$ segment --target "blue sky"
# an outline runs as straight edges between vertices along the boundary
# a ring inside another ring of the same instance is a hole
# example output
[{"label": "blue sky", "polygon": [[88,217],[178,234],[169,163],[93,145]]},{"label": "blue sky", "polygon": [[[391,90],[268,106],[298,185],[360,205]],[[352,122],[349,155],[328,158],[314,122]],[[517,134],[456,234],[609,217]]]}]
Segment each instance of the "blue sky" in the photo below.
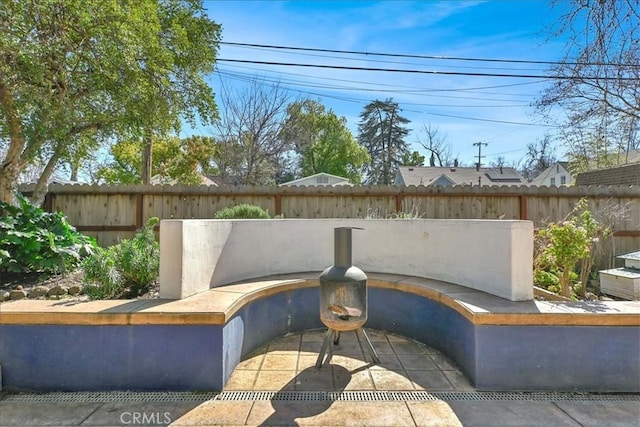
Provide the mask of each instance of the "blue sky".
[{"label": "blue sky", "polygon": [[[547,30],[556,22],[561,11],[550,8],[549,2],[541,0],[440,1],[233,1],[203,0],[210,18],[221,24],[223,41],[228,42],[384,53],[492,59],[556,61],[562,58],[563,40],[549,38]],[[462,162],[471,164],[477,152],[474,142],[489,143],[483,150],[485,165],[500,155],[510,161],[522,158],[528,145],[554,129],[543,126],[531,105],[545,86],[551,83],[549,79],[473,76],[459,76],[320,69],[218,62],[217,66],[221,73],[210,80],[216,92],[223,78],[225,85],[236,86],[244,84],[233,76],[240,74],[250,78],[258,76],[266,80],[280,80],[282,86],[291,89],[293,96],[317,99],[340,116],[346,117],[350,128],[356,136],[359,116],[366,104],[375,99],[393,98],[403,110],[403,115],[411,120],[408,140],[415,149],[425,154],[425,150],[413,143],[418,139],[424,139],[423,126],[428,124],[439,129]],[[218,58],[365,67],[482,73],[548,75],[549,65],[432,59],[396,58],[282,51],[222,45]],[[563,155],[559,146],[557,155]]]}]

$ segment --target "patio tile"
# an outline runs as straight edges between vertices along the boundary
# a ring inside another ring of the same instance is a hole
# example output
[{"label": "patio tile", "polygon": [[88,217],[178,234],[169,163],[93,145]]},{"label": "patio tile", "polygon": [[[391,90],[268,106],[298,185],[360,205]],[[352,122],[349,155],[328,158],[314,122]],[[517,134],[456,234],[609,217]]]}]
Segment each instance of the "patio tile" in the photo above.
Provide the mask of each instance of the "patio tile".
[{"label": "patio tile", "polygon": [[342,355],[334,355],[332,358],[331,363],[335,365],[341,366],[350,371],[367,367],[371,367],[371,364],[364,360],[364,358],[354,356]]},{"label": "patio tile", "polygon": [[403,369],[399,359],[395,354],[379,354],[380,363],[372,365],[370,370],[398,370],[402,371]]},{"label": "patio tile", "polygon": [[266,355],[262,364],[261,370],[265,371],[270,370],[290,370],[295,371],[297,363],[297,354],[274,354],[270,353]]},{"label": "patio tile", "polygon": [[438,370],[439,368],[431,358],[427,354],[423,353],[421,354],[398,354],[397,358],[398,357],[401,363],[405,370]]},{"label": "patio tile", "polygon": [[256,425],[289,426],[293,425],[306,426],[360,426],[364,427],[383,426],[415,426],[408,408],[404,402],[349,402],[345,401],[331,402],[305,402],[275,401],[271,402],[261,401],[255,403],[247,420],[247,425]]},{"label": "patio tile", "polygon": [[309,342],[323,343],[327,330],[325,329],[322,330],[318,330],[306,331],[302,334],[302,343]]},{"label": "patio tile", "polygon": [[363,351],[358,342],[352,343],[345,343],[343,344],[341,340],[338,345],[329,344],[332,345],[331,351],[332,351],[334,355],[362,355]]},{"label": "patio tile", "polygon": [[354,343],[356,344],[358,343],[358,339],[354,331],[349,331],[347,332],[341,332],[340,334],[340,338],[339,340],[340,344]]},{"label": "patio tile", "polygon": [[317,354],[311,355],[301,354],[298,358],[297,364],[297,368],[296,368],[298,372],[308,368],[314,367],[317,360]]},{"label": "patio tile", "polygon": [[599,402],[568,402],[555,402],[556,407],[557,406],[583,426],[588,427],[608,426],[609,427],[623,427],[633,425],[634,422],[640,425],[640,406],[637,402],[619,402],[621,401],[609,402],[605,401]]},{"label": "patio tile", "polygon": [[387,338],[389,342],[404,342],[408,341],[408,339],[400,335],[395,334],[391,333],[386,333]]},{"label": "patio tile", "polygon": [[441,370],[459,370],[458,366],[452,360],[445,356],[441,354],[430,354],[429,356]]},{"label": "patio tile", "polygon": [[[146,425],[166,425],[182,417],[196,408],[201,404],[194,402],[162,402],[162,405],[157,402],[125,402],[114,402],[106,403],[79,424],[74,425],[91,426],[101,426]],[[7,425],[0,422],[0,425]]]},{"label": "patio tile", "polygon": [[454,388],[441,371],[406,371],[409,377],[417,390],[454,390]]},{"label": "patio tile", "polygon": [[370,373],[372,377],[376,390],[414,390],[414,386],[410,379],[401,373],[382,370],[371,370]]},{"label": "patio tile", "polygon": [[394,340],[391,344],[396,354],[407,354],[424,353],[424,350],[414,342],[411,341],[401,342],[400,341],[396,342]]},{"label": "patio tile", "polygon": [[188,412],[173,422],[171,426],[209,426],[213,424],[218,425],[244,425],[246,422],[253,404],[251,401],[207,401]]},{"label": "patio tile", "polygon": [[295,378],[295,390],[302,391],[330,391],[334,390],[333,373],[332,365],[326,365],[318,370],[314,368],[308,368],[298,373]]},{"label": "patio tile", "polygon": [[294,380],[296,376],[296,371],[265,371],[263,370],[258,373],[253,389],[256,390],[267,391],[290,390],[294,390]]},{"label": "patio tile", "polygon": [[334,370],[334,384],[336,384],[336,388],[341,385],[347,383],[343,387],[344,390],[355,391],[368,391],[375,390],[373,380],[369,371],[365,369],[366,370],[346,373],[339,370]]},{"label": "patio tile", "polygon": [[299,425],[346,426],[370,427],[409,426],[415,425],[407,406],[404,402],[360,402],[338,401],[333,404],[325,411],[315,416],[305,419],[298,419]]},{"label": "patio tile", "polygon": [[316,354],[320,352],[322,345],[322,341],[310,341],[306,342],[304,340],[301,344],[300,349],[300,353],[314,353]]},{"label": "patio tile", "polygon": [[384,341],[374,342],[372,340],[372,345],[378,354],[393,354],[394,352],[393,348],[392,347],[388,342]]},{"label": "patio tile", "polygon": [[258,370],[236,370],[232,374],[224,388],[224,390],[252,390],[259,372]]},{"label": "patio tile", "polygon": [[301,335],[293,335],[291,336],[284,337],[271,342],[268,346],[268,353],[285,353],[296,352],[300,350]]},{"label": "patio tile", "polygon": [[452,385],[453,385],[456,390],[473,390],[475,389],[468,379],[461,371],[455,370],[456,371],[443,370],[442,372]]},{"label": "patio tile", "polygon": [[236,370],[255,370],[260,369],[264,359],[265,354],[257,354],[246,359],[242,361],[237,365]]},{"label": "patio tile", "polygon": [[409,409],[417,426],[424,427],[462,427],[462,424],[455,413],[447,403],[442,401],[429,401],[425,402],[406,402]]},{"label": "patio tile", "polygon": [[469,401],[453,401],[448,403],[464,426],[529,426],[566,426],[579,427],[579,424],[551,402],[492,401],[475,402]]},{"label": "patio tile", "polygon": [[79,425],[86,419],[103,405],[102,403],[93,403],[57,402],[53,403],[47,402],[19,402],[6,404],[0,400],[0,425],[5,426],[24,426],[25,424],[33,426],[43,426],[50,425],[54,426],[71,425]]},{"label": "patio tile", "polygon": [[388,341],[386,335],[387,334],[383,331],[372,329],[365,328],[367,335],[372,342],[386,342]]}]

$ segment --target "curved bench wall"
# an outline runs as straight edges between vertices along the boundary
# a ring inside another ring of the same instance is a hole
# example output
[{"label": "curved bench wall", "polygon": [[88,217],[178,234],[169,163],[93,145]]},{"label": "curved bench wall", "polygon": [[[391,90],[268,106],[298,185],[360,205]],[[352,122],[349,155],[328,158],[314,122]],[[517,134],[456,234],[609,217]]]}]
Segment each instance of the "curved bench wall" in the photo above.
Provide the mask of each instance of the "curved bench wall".
[{"label": "curved bench wall", "polygon": [[[319,295],[316,279],[285,280],[252,291],[249,283],[206,292],[197,296],[196,307],[212,307],[225,294],[236,294],[222,312],[193,312],[186,309],[190,299],[175,301],[150,300],[127,302],[103,301],[66,306],[50,301],[28,301],[7,304],[0,313],[0,363],[3,369],[3,386],[13,390],[221,390],[241,359],[256,348],[284,334],[322,327],[318,315]],[[449,355],[480,390],[531,390],[640,392],[640,324],[636,309],[629,312],[619,309],[612,315],[560,312],[554,304],[549,312],[539,313],[525,309],[537,306],[534,302],[513,303],[453,285],[407,277],[370,280],[368,327],[385,330],[419,340]],[[507,310],[490,312],[474,305],[486,300],[491,304],[506,304]],[[19,309],[38,306],[51,308],[57,312]],[[91,313],[91,307],[103,307]]]}]

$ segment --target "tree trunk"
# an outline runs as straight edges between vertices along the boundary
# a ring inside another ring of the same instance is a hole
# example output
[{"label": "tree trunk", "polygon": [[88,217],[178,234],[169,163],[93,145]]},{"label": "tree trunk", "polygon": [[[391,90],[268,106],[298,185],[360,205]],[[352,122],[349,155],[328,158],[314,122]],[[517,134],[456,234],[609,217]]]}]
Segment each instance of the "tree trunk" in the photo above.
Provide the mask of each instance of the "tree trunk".
[{"label": "tree trunk", "polygon": [[18,112],[13,101],[13,97],[4,81],[0,78],[0,104],[2,108],[2,114],[4,117],[3,128],[5,125],[9,138],[9,146],[1,165],[0,166],[0,201],[11,204],[13,203],[13,188],[16,183],[19,176],[25,165],[22,157],[22,153],[26,143],[22,129],[22,125],[18,117]]},{"label": "tree trunk", "polygon": [[35,206],[41,206],[43,203],[48,190],[48,183],[59,160],[65,144],[62,142],[58,142],[52,155],[48,161],[39,178],[34,189],[33,193],[30,198],[31,203]]},{"label": "tree trunk", "polygon": [[562,274],[560,278],[561,290],[562,296],[569,298],[571,297],[570,276],[571,269],[569,268],[564,268]]},{"label": "tree trunk", "polygon": [[71,171],[70,176],[70,180],[73,181],[78,181],[78,171],[79,167],[77,163],[75,162],[71,162],[70,165]]},{"label": "tree trunk", "polygon": [[142,184],[150,184],[152,175],[152,136],[150,131],[146,131],[143,138],[142,157],[142,161],[141,174]]},{"label": "tree trunk", "polygon": [[13,185],[17,178],[18,172],[11,169],[3,166],[0,170],[0,201],[10,204],[13,204]]}]

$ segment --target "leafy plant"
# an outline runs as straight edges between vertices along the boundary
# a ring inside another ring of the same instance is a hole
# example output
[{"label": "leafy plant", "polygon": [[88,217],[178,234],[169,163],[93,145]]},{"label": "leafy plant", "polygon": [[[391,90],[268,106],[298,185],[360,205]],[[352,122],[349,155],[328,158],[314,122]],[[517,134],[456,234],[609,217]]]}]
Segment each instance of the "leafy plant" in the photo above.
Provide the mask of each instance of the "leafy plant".
[{"label": "leafy plant", "polygon": [[31,272],[59,273],[73,270],[80,263],[82,258],[93,253],[97,245],[94,239],[78,232],[68,221],[65,215],[60,212],[49,213],[38,207],[31,205],[28,200],[16,192],[17,206],[0,202],[0,271],[25,273]]},{"label": "leafy plant", "polygon": [[94,255],[88,258],[83,264],[86,286],[85,293],[93,299],[100,299],[115,298],[123,295],[130,296],[137,296],[147,292],[151,284],[157,280],[159,273],[159,244],[156,240],[153,229],[160,219],[156,217],[152,217],[147,222],[144,227],[137,232],[133,239],[122,240],[119,244],[106,248],[99,248]]},{"label": "leafy plant", "polygon": [[268,211],[261,208],[261,207],[249,204],[240,204],[233,206],[224,208],[216,212],[214,216],[215,219],[269,219],[270,217]]},{"label": "leafy plant", "polygon": [[[611,230],[607,227],[602,226],[593,216],[588,208],[586,199],[581,199],[566,219],[560,223],[551,223],[547,228],[540,230],[536,238],[536,247],[538,251],[534,264],[534,278],[548,284],[550,274],[557,277],[561,294],[566,297],[571,297],[574,291],[583,297],[586,287],[586,281],[593,265],[594,254],[596,246],[601,240],[611,235]],[[574,271],[579,264],[580,268],[580,281],[576,282],[578,276]]]}]

